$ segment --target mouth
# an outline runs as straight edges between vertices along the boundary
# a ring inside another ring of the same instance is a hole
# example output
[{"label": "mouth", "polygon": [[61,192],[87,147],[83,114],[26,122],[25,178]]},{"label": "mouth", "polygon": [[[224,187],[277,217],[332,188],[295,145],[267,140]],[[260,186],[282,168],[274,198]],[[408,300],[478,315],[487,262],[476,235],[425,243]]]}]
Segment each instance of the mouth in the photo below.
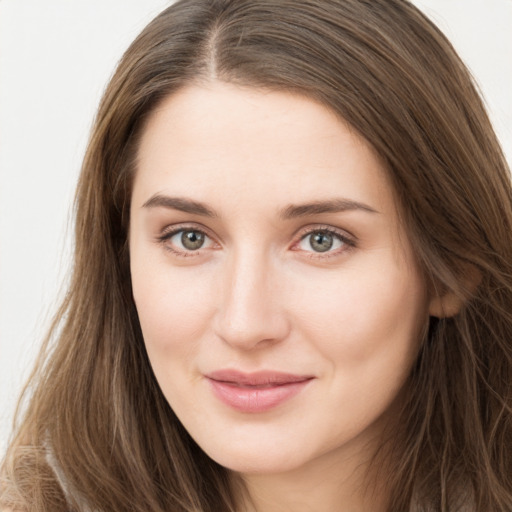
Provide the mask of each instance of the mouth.
[{"label": "mouth", "polygon": [[224,404],[240,412],[249,413],[261,413],[277,407],[300,393],[315,377],[310,375],[296,375],[287,373],[270,371],[263,371],[252,373],[246,373],[235,370],[220,370],[205,375],[215,396]]}]

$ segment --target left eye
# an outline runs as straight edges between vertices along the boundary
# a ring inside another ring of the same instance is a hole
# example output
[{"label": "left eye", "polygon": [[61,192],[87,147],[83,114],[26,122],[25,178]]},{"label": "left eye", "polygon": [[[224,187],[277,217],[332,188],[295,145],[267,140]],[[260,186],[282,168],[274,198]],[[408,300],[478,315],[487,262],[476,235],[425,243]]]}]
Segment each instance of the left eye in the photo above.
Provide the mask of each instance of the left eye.
[{"label": "left eye", "polygon": [[342,248],[346,243],[341,236],[331,232],[323,230],[319,230],[309,233],[300,240],[298,246],[301,250],[313,252],[322,253]]},{"label": "left eye", "polygon": [[203,248],[208,248],[214,243],[206,234],[197,230],[187,229],[183,229],[172,234],[168,239],[172,245],[180,251],[196,251]]}]

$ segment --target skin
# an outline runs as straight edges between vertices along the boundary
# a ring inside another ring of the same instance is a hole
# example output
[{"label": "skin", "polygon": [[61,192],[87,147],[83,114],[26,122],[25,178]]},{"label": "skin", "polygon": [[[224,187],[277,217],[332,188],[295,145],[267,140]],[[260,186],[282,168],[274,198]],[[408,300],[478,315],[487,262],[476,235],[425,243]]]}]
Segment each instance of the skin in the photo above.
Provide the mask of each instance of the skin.
[{"label": "skin", "polygon": [[[386,422],[392,421],[397,399],[415,359],[421,334],[430,312],[440,304],[430,301],[405,232],[398,220],[394,193],[381,162],[367,142],[327,109],[307,98],[282,92],[270,92],[213,82],[186,87],[165,100],[149,119],[141,139],[131,207],[130,246],[133,292],[150,361],[164,395],[191,435],[209,456],[232,471],[233,481],[243,484],[245,498],[240,495],[240,510],[271,511],[378,511],[384,508],[385,492],[368,493],[363,490],[364,471]],[[314,377],[297,396],[264,413],[240,413],[218,400],[204,376],[209,372],[227,368],[250,372],[267,369]],[[291,206],[341,199],[364,204],[373,211],[357,208],[284,218]],[[310,233],[327,229],[333,231],[333,249],[320,253],[313,248]],[[181,230],[205,232],[204,246],[195,251],[181,245]],[[214,216],[181,211],[182,204],[154,197],[172,197],[205,204]]]}]

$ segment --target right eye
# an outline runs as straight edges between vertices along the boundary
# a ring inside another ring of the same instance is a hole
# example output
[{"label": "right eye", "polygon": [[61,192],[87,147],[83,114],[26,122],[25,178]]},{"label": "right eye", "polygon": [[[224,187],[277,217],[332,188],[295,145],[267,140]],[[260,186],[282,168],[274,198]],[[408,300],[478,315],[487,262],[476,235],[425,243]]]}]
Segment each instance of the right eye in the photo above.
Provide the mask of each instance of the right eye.
[{"label": "right eye", "polygon": [[202,249],[208,249],[214,247],[214,242],[207,234],[200,230],[189,228],[182,228],[164,234],[160,239],[166,248],[179,255],[186,256],[190,256]]}]

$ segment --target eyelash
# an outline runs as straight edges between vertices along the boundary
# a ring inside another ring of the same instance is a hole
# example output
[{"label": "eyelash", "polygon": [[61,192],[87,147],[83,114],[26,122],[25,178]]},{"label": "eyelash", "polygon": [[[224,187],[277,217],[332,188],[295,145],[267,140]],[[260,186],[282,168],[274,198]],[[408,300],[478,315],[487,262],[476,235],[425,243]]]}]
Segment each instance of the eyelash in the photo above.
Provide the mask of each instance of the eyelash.
[{"label": "eyelash", "polygon": [[[328,250],[324,253],[317,251],[303,251],[306,257],[319,260],[330,258],[352,250],[356,247],[356,242],[355,238],[343,231],[335,229],[331,226],[317,226],[305,228],[299,233],[299,239],[291,245],[291,250],[297,251],[301,250],[296,247],[309,236],[318,233],[327,234],[333,236],[343,244],[342,248],[334,251]],[[178,233],[188,231],[198,233],[211,240],[214,241],[213,237],[208,234],[207,231],[196,226],[190,225],[179,225],[164,231],[161,235],[157,237],[157,241],[164,246],[165,249],[180,257],[196,257],[202,254],[201,248],[194,250],[178,250],[169,245],[169,240]]]},{"label": "eyelash", "polygon": [[330,249],[324,253],[311,250],[312,251],[304,251],[306,256],[306,257],[314,259],[325,259],[338,256],[352,250],[356,247],[356,242],[355,237],[349,235],[345,232],[334,228],[331,226],[323,226],[319,226],[309,227],[302,230],[299,236],[299,240],[292,245],[292,250],[301,250],[293,248],[297,246],[304,240],[316,233],[328,234],[339,240],[344,245],[340,249],[331,251]]},{"label": "eyelash", "polygon": [[165,249],[176,255],[180,257],[195,257],[200,255],[202,249],[185,251],[179,250],[174,248],[168,243],[172,237],[181,232],[186,232],[188,231],[198,233],[211,240],[214,239],[203,229],[199,228],[195,226],[187,225],[180,225],[178,226],[174,226],[168,230],[164,230],[162,234],[157,238],[158,242],[162,244]]}]

